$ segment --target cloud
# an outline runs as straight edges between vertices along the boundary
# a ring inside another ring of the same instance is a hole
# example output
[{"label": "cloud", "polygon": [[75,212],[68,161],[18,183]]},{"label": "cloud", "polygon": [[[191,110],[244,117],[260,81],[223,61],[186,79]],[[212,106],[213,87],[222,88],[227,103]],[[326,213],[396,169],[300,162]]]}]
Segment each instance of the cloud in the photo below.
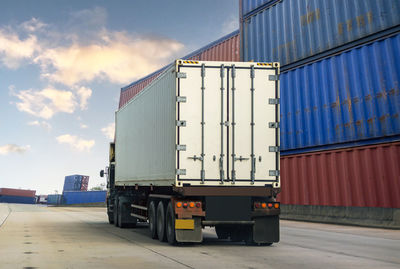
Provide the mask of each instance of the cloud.
[{"label": "cloud", "polygon": [[42,54],[35,58],[35,63],[40,64],[42,71],[42,77],[54,82],[62,83],[69,86],[85,82],[90,82],[96,79],[101,79],[116,83],[127,83],[134,79],[142,77],[169,62],[173,56],[183,48],[182,44],[171,39],[158,37],[139,37],[133,38],[128,33],[122,32],[112,32],[102,31],[99,35],[100,40],[95,41],[91,44],[87,45],[82,45],[75,43],[70,46],[62,46],[45,50]]},{"label": "cloud", "polygon": [[80,128],[83,129],[87,129],[88,127],[86,124],[80,123]]},{"label": "cloud", "polygon": [[41,121],[35,120],[36,121],[31,121],[27,123],[28,125],[33,126],[39,126],[44,128],[48,130],[50,130],[52,128],[50,124],[49,123],[45,121]]},{"label": "cloud", "polygon": [[40,30],[41,30],[47,26],[47,24],[43,23],[43,22],[36,18],[32,18],[31,20],[21,23],[20,28],[28,32],[36,32]]},{"label": "cloud", "polygon": [[83,110],[87,109],[88,101],[92,94],[92,90],[89,88],[85,87],[81,86],[83,87],[77,87],[76,90],[77,94],[79,98],[79,101],[81,110]]},{"label": "cloud", "polygon": [[22,61],[26,60],[30,60],[34,55],[36,51],[40,51],[40,47],[38,43],[37,37],[34,35],[30,35],[24,39],[20,39],[18,35],[14,33],[8,33],[4,30],[0,28],[0,62],[5,66],[10,69],[17,69],[20,65]]},{"label": "cloud", "polygon": [[228,34],[234,31],[239,29],[239,21],[237,17],[238,16],[231,15],[231,16],[227,18],[228,19],[224,21],[222,25],[222,34]]},{"label": "cloud", "polygon": [[106,137],[111,140],[114,140],[115,128],[115,123],[111,123],[109,124],[105,127],[101,129],[101,130]]},{"label": "cloud", "polygon": [[5,144],[7,145],[0,146],[0,155],[6,155],[10,153],[17,153],[22,154],[29,150],[30,149],[30,145],[24,146],[19,146],[15,144]]},{"label": "cloud", "polygon": [[71,146],[73,148],[79,151],[88,151],[95,145],[95,141],[93,140],[86,140],[73,135],[68,134],[64,134],[64,135],[59,136],[56,138],[59,144],[67,144]]},{"label": "cloud", "polygon": [[16,106],[18,110],[28,113],[32,115],[46,119],[50,119],[55,114],[59,112],[72,113],[74,112],[77,105],[73,92],[69,91],[59,90],[52,87],[49,87],[39,91],[31,89],[26,90],[22,90],[17,93],[11,85],[10,90],[11,94],[18,98],[20,102],[16,102]]}]

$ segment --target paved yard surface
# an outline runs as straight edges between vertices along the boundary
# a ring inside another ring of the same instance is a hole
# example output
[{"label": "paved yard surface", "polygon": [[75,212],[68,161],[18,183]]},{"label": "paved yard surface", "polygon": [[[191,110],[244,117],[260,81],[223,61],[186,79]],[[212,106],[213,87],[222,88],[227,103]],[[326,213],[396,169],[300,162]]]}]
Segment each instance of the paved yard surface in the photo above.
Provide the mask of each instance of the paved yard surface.
[{"label": "paved yard surface", "polygon": [[214,230],[208,228],[204,230],[204,243],[185,245],[173,247],[150,238],[146,224],[134,229],[120,229],[108,224],[104,208],[93,208],[49,207],[33,205],[0,204],[0,268],[209,268],[213,269],[226,268],[347,268],[400,268],[400,231],[288,221],[281,221],[281,242],[272,246],[250,247],[243,244],[217,240]]}]

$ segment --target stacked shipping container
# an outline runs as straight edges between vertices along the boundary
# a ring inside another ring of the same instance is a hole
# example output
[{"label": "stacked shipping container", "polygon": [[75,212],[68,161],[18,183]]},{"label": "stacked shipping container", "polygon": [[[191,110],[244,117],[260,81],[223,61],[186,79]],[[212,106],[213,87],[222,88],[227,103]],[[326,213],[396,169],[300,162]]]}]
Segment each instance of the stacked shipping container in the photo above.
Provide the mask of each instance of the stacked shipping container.
[{"label": "stacked shipping container", "polygon": [[[240,42],[239,31],[235,31],[190,54],[183,57],[182,59],[192,60],[211,61],[240,61]],[[123,106],[136,95],[161,74],[165,70],[170,66],[168,65],[151,74],[121,89],[119,108]]]},{"label": "stacked shipping container", "polygon": [[399,89],[400,67],[400,1],[394,0],[335,1],[325,0],[298,1],[294,0],[244,0],[240,2],[241,16],[241,44],[242,60],[262,62],[281,61],[281,106],[282,194],[280,198],[283,203],[293,205],[396,208],[400,208],[398,197],[400,191],[399,152],[400,128],[400,94]]},{"label": "stacked shipping container", "polygon": [[11,188],[0,188],[0,203],[16,203],[31,204],[35,204],[36,200],[36,196],[35,195],[36,191],[34,190],[13,189]]},{"label": "stacked shipping container", "polygon": [[79,190],[83,191],[87,191],[89,179],[89,176],[77,175],[69,175],[71,176],[66,176],[65,179],[64,183],[63,192],[68,191],[79,191]]}]

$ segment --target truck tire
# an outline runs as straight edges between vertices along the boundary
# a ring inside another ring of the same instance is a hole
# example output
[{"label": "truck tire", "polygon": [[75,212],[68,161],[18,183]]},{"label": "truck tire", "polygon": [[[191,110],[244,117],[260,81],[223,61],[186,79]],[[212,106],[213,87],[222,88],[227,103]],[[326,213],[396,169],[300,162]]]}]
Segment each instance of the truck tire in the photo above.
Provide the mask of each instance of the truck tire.
[{"label": "truck tire", "polygon": [[114,223],[113,221],[114,225],[114,226],[119,227],[118,218],[119,220],[118,215],[118,200],[117,197],[114,201],[114,206],[113,210],[114,209],[113,215]]},{"label": "truck tire", "polygon": [[174,209],[171,202],[169,202],[167,207],[166,218],[166,235],[168,243],[172,245],[176,244],[175,227],[175,216]]},{"label": "truck tire", "polygon": [[151,201],[149,205],[148,212],[149,221],[149,225],[150,235],[152,239],[157,239],[157,224],[156,211],[155,202],[153,201]]},{"label": "truck tire", "polygon": [[164,242],[166,241],[165,223],[165,207],[163,202],[161,200],[158,204],[157,209],[157,218],[156,216],[157,222],[157,232],[159,241]]},{"label": "truck tire", "polygon": [[230,235],[230,231],[227,227],[221,226],[216,226],[215,229],[218,239],[228,239]]},{"label": "truck tire", "polygon": [[110,201],[107,201],[107,212],[109,224],[113,224],[114,223],[114,219],[113,212],[111,212],[110,207],[111,207],[110,205]]}]

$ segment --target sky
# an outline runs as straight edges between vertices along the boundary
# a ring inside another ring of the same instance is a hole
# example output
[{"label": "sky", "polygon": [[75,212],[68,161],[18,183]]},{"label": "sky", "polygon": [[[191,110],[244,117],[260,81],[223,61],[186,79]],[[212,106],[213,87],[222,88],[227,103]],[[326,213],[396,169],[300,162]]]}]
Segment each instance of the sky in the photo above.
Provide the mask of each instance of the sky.
[{"label": "sky", "polygon": [[0,187],[31,189],[41,194],[61,193],[65,175],[81,174],[90,176],[89,188],[97,186],[106,181],[99,176],[99,171],[107,165],[109,142],[113,140],[114,126],[114,114],[118,107],[120,89],[173,61],[237,29],[239,24],[237,0],[146,0],[86,1],[70,0],[60,1],[48,0],[25,1],[19,0],[2,0],[0,7]]}]

